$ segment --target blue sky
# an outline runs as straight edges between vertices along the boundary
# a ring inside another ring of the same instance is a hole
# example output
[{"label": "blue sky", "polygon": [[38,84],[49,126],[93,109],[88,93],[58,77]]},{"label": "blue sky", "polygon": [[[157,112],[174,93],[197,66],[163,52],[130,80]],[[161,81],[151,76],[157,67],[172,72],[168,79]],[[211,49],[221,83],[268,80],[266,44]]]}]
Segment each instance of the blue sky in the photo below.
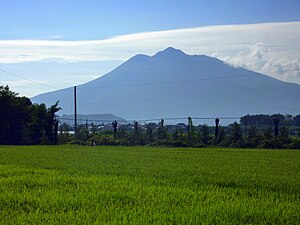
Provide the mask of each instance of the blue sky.
[{"label": "blue sky", "polygon": [[[229,0],[225,1],[217,0],[204,1],[200,0],[153,0],[149,1],[133,0],[106,1],[94,0],[0,0],[0,69],[27,79],[22,79],[4,72],[0,70],[0,85],[9,85],[13,90],[30,97],[41,93],[84,83],[105,74],[136,54],[142,53],[152,55],[161,50],[171,46],[182,50],[189,54],[204,54],[218,58],[236,66],[242,66],[252,70],[266,74],[282,80],[300,84],[300,0]],[[29,80],[47,85],[39,85]]]},{"label": "blue sky", "polygon": [[1,5],[0,10],[0,22],[1,32],[0,39],[33,39],[62,38],[66,40],[81,40],[102,39],[118,35],[149,31],[155,31],[212,25],[258,23],[265,22],[275,22],[300,21],[300,0],[228,0],[224,1],[220,0],[212,0],[208,1],[196,0],[153,0],[149,1],[133,0],[112,0],[108,1],[94,0],[26,0],[22,1],[18,0],[0,0]]}]

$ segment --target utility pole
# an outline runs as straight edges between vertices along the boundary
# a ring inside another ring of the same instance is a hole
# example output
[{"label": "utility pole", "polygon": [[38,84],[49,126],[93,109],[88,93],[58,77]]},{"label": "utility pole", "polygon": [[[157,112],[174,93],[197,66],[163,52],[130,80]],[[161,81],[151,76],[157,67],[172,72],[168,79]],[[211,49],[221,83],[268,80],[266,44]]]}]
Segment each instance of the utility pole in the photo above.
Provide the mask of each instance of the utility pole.
[{"label": "utility pole", "polygon": [[74,86],[74,122],[75,126],[74,124],[75,140],[77,137],[77,97],[76,90],[76,86]]}]

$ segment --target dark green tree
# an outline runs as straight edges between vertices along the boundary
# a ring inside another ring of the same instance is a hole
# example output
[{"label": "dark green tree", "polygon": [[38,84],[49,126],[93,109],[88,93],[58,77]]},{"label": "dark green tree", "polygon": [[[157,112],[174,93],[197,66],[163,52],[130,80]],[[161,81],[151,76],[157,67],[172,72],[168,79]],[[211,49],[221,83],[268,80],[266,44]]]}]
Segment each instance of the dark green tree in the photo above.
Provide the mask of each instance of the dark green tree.
[{"label": "dark green tree", "polygon": [[291,140],[289,134],[289,128],[287,127],[280,127],[280,130],[278,138],[282,146],[284,147],[289,144],[290,144]]},{"label": "dark green tree", "polygon": [[141,145],[143,144],[142,131],[140,128],[140,127],[137,121],[134,121],[134,129],[132,133],[131,140],[132,141],[130,141],[132,145]]},{"label": "dark green tree", "polygon": [[18,97],[17,93],[10,91],[8,86],[0,86],[0,144],[16,145],[21,144],[29,144],[30,140],[28,136],[28,131],[27,127],[30,120],[31,109],[32,103],[28,98],[24,97]]},{"label": "dark green tree", "polygon": [[248,131],[248,135],[245,138],[245,147],[254,148],[259,146],[260,144],[260,142],[261,138],[257,129],[255,125],[251,125]]},{"label": "dark green tree", "polygon": [[202,124],[204,125],[200,126],[200,135],[198,136],[200,136],[199,140],[200,138],[200,143],[205,146],[207,146],[209,144],[210,140],[209,129],[207,125],[206,124]]},{"label": "dark green tree", "polygon": [[230,139],[232,147],[240,147],[242,142],[242,130],[240,126],[237,122],[234,122],[231,126]]},{"label": "dark green tree", "polygon": [[214,143],[215,145],[219,145],[225,147],[226,147],[226,136],[225,129],[223,127],[219,126],[218,127],[218,134],[216,138],[215,136]]},{"label": "dark green tree", "polygon": [[157,126],[157,124],[153,123],[148,123],[146,126],[146,142],[149,144],[153,142],[154,142],[155,138],[154,134],[154,130]]},{"label": "dark green tree", "polygon": [[60,125],[59,128],[58,143],[61,144],[71,143],[72,141],[72,137],[70,133],[69,132],[73,128],[66,123],[64,123]]},{"label": "dark green tree", "polygon": [[31,135],[32,144],[55,144],[57,141],[55,137],[58,135],[54,132],[57,132],[56,125],[57,121],[56,118],[55,113],[59,111],[60,109],[58,106],[58,102],[57,102],[49,108],[47,108],[45,104],[33,104],[32,107],[32,111],[30,123],[29,128]]},{"label": "dark green tree", "polygon": [[187,132],[189,145],[192,146],[194,145],[196,141],[195,134],[195,129],[193,125],[193,122],[191,117],[188,117],[188,121]]},{"label": "dark green tree", "polygon": [[159,140],[165,140],[167,137],[167,129],[164,125],[164,119],[160,119],[162,120],[159,122],[157,133],[157,136]]},{"label": "dark green tree", "polygon": [[45,104],[32,104],[29,98],[23,97],[19,97],[17,93],[10,91],[8,86],[0,86],[0,144],[16,144],[14,145],[23,144],[57,144],[57,128],[58,122],[55,117],[55,113],[61,109],[58,106],[58,102],[49,108],[46,108]]},{"label": "dark green tree", "polygon": [[296,115],[293,119],[293,126],[300,126],[300,114],[298,115]]}]

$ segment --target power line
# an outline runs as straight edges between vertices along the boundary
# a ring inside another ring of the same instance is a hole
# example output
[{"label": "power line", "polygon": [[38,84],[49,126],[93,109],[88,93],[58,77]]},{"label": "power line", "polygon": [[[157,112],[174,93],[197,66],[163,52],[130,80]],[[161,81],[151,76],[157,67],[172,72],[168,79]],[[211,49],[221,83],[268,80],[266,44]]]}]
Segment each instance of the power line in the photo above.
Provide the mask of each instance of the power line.
[{"label": "power line", "polygon": [[[152,85],[162,85],[175,83],[192,82],[210,80],[228,79],[233,78],[242,78],[249,77],[249,75],[243,75],[230,76],[210,77],[193,79],[183,80],[167,81],[159,82],[139,83],[134,84],[114,85],[99,86],[85,87],[81,86],[83,85],[78,86],[77,85],[78,89],[93,89],[98,88],[96,89],[105,88],[110,88],[129,87],[145,86]],[[7,74],[27,81],[33,83],[50,88],[57,90],[66,91],[67,88],[62,89],[53,86],[38,82],[34,80],[28,79],[24,77],[8,71],[4,70],[0,68],[0,72],[1,71]]]},{"label": "power line", "polygon": [[[160,121],[162,118],[151,118],[153,119],[148,119],[130,120],[124,120],[110,119],[112,120],[106,119],[88,119],[89,121],[102,122],[111,122],[115,120],[119,121],[120,122],[128,123],[136,121],[139,122],[145,122],[156,121]],[[188,117],[166,117],[168,118],[163,118],[163,119],[167,121],[174,120],[187,120]],[[192,117],[193,120],[212,120],[216,119],[216,117]],[[226,120],[240,119],[242,117],[218,117],[219,119]],[[73,118],[65,117],[56,117],[61,120],[74,121],[74,116]],[[79,117],[79,121],[81,120],[85,120],[88,118],[83,118],[83,119]]]},{"label": "power line", "polygon": [[0,68],[0,72],[1,71],[7,74],[21,79],[32,83],[36,83],[36,84],[50,88],[59,89],[57,88],[56,87],[45,84],[29,79],[26,78],[22,76],[17,75],[13,73],[7,71]]},{"label": "power line", "polygon": [[79,89],[83,89],[108,88],[128,87],[144,86],[153,85],[161,85],[174,83],[193,82],[197,81],[214,80],[222,79],[239,78],[243,78],[252,76],[250,75],[245,75],[246,74],[242,75],[230,76],[212,77],[203,78],[184,80],[166,81],[162,82],[158,82],[142,83],[131,84],[119,85],[114,85],[98,86],[86,87],[78,86]]}]

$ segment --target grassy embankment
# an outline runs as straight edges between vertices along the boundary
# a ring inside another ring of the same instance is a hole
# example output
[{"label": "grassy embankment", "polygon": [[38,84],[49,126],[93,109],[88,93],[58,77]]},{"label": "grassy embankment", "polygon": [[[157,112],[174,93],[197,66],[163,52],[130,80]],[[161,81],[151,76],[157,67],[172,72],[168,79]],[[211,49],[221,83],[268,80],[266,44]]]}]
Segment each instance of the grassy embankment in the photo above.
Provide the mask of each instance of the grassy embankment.
[{"label": "grassy embankment", "polygon": [[300,151],[280,150],[213,149],[185,149],[130,147],[96,147],[62,146],[8,147],[0,146],[0,224],[130,224],[202,224],[243,224],[247,223],[260,224],[300,224]]}]

